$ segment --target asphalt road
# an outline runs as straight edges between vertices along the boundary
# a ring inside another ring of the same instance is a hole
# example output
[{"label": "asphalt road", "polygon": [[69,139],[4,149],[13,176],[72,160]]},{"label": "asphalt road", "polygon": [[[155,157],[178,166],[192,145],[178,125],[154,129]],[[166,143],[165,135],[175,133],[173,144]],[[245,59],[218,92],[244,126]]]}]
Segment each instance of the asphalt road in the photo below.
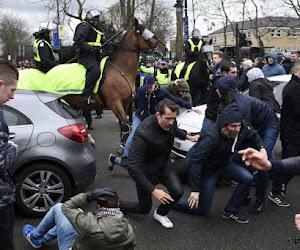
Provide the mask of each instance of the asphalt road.
[{"label": "asphalt road", "polygon": [[[153,208],[149,215],[144,216],[140,215],[126,215],[132,225],[137,238],[137,245],[136,249],[150,250],[185,249],[299,249],[300,245],[300,232],[297,232],[294,223],[294,214],[300,211],[300,176],[293,179],[288,187],[288,199],[291,204],[290,208],[282,208],[275,205],[271,201],[267,200],[265,209],[261,214],[255,215],[248,214],[249,205],[242,207],[241,213],[250,219],[249,224],[240,224],[233,221],[224,220],[221,216],[221,212],[228,201],[233,191],[233,187],[221,184],[216,190],[211,211],[208,216],[202,216],[186,214],[175,211],[169,212],[169,217],[174,224],[174,229],[164,229],[158,222],[154,221],[153,216],[154,209],[159,205],[155,199],[153,202]],[[115,153],[119,146],[119,128],[116,123],[116,119],[111,111],[105,111],[102,119],[94,120],[93,126],[96,129],[90,132],[97,143],[96,153],[98,169],[98,176],[95,182],[87,189],[92,189],[97,187],[112,186],[116,188],[121,200],[137,200],[136,192],[134,183],[124,168],[116,167],[113,172],[108,171],[107,160],[110,153]],[[22,227],[27,223],[34,225],[38,224],[40,220],[24,217],[21,213],[16,212],[16,221],[15,234],[17,249],[22,250],[33,249],[29,243],[25,240],[22,234]],[[43,247],[43,249],[58,249],[57,244],[54,240],[50,245]],[[185,193],[182,199],[186,199],[189,195],[189,188],[185,186]],[[254,196],[255,188],[251,188],[252,202],[254,202]]]}]

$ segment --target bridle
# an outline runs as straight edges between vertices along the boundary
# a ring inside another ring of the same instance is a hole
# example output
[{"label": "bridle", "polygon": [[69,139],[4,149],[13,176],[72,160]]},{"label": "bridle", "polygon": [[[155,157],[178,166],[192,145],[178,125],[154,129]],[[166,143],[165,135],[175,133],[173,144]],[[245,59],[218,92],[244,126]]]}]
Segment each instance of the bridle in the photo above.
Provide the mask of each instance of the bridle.
[{"label": "bridle", "polygon": [[210,51],[212,53],[214,52],[213,47],[212,45],[204,45],[201,49],[201,51],[203,55],[205,61],[208,69],[211,71],[212,71],[212,68],[208,60],[210,58],[205,58],[204,56],[205,52],[207,55]]},{"label": "bridle", "polygon": [[[126,51],[138,53],[142,53],[151,54],[153,53],[158,54],[161,56],[164,56],[162,52],[159,49],[159,48],[158,44],[160,43],[164,45],[166,45],[149,30],[144,27],[145,26],[140,25],[140,29],[135,30],[135,35],[137,36],[141,36],[146,43],[150,46],[150,49],[145,50],[135,49],[128,48],[116,43],[112,42],[111,43],[115,45],[120,49]],[[137,37],[138,45],[138,47],[140,47],[139,40]],[[150,41],[153,37],[155,40],[155,42]],[[132,29],[135,27],[134,26],[130,28]]]}]

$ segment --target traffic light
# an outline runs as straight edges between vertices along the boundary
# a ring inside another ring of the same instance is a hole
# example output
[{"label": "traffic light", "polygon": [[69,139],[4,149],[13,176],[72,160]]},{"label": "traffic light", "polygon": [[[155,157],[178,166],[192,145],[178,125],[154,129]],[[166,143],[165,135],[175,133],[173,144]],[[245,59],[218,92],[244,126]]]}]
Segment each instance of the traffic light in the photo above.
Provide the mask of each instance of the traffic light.
[{"label": "traffic light", "polygon": [[250,40],[246,40],[246,34],[244,33],[240,33],[239,31],[239,46],[241,47],[246,46],[244,47],[249,47],[253,44],[252,43]]}]

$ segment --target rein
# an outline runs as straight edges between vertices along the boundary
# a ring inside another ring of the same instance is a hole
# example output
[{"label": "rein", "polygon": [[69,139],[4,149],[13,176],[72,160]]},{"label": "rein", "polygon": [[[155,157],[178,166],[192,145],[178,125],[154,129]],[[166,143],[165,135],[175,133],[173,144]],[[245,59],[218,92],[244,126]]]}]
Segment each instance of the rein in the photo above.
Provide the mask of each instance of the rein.
[{"label": "rein", "polygon": [[130,89],[132,98],[134,98],[135,94],[132,90],[131,86],[129,82],[124,73],[125,72],[123,72],[115,65],[110,61],[108,60],[109,63],[116,69],[117,69],[122,76],[126,81]]}]

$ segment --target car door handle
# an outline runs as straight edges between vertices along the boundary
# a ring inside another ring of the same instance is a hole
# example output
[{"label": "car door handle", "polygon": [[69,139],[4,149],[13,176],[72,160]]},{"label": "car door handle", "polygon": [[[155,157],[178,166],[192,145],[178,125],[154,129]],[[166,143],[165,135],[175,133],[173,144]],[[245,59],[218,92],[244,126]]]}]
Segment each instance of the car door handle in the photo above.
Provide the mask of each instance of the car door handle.
[{"label": "car door handle", "polygon": [[15,138],[16,134],[14,133],[9,133],[9,140],[11,140]]}]

